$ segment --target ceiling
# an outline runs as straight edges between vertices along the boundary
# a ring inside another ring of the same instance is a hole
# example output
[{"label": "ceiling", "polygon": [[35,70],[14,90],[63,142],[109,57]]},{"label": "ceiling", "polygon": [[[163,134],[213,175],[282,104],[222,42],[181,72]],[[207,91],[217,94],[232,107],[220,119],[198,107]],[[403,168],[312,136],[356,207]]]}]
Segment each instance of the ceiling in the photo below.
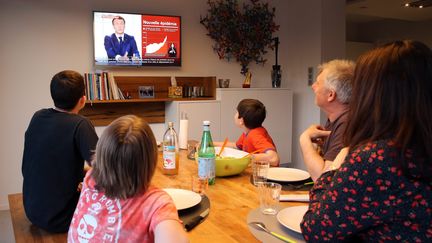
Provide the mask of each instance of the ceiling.
[{"label": "ceiling", "polygon": [[422,0],[423,4],[427,5],[431,5],[430,7],[421,8],[417,8],[405,7],[403,5],[408,2],[415,2],[418,0],[346,0],[347,5],[346,6],[347,20],[350,22],[359,23],[363,23],[381,20],[386,19],[393,19],[409,21],[416,22],[431,21],[432,20],[432,0]]}]

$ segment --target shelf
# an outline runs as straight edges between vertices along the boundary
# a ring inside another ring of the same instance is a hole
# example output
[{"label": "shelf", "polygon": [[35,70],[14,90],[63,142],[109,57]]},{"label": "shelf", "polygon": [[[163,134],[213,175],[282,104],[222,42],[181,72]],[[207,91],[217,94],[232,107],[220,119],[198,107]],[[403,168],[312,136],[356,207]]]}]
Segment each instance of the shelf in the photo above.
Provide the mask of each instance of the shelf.
[{"label": "shelf", "polygon": [[121,116],[132,114],[137,115],[145,119],[150,123],[163,123],[165,118],[165,102],[151,102],[145,103],[129,102],[123,102],[121,103],[99,103],[87,104],[83,110],[82,108],[81,114],[89,118],[92,122],[94,126],[104,126],[109,125],[112,121]]},{"label": "shelf", "polygon": [[[168,97],[168,89],[171,85],[171,77],[151,76],[115,76],[115,80],[118,86],[124,94],[129,94],[132,99],[118,100],[86,100],[86,106],[82,109],[81,114],[89,118],[95,126],[104,126],[108,125],[115,119],[123,115],[134,114],[143,117],[148,123],[165,123],[165,102],[182,101],[216,100],[216,77],[175,77],[177,82],[177,86],[200,86],[204,87],[204,97],[176,98],[172,98]],[[154,98],[139,98],[139,86],[154,86]]]},{"label": "shelf", "polygon": [[195,97],[193,98],[152,98],[134,99],[114,100],[87,100],[86,103],[91,105],[94,104],[98,104],[127,103],[139,103],[156,102],[160,102],[181,101],[186,101],[207,100],[214,100],[214,98],[212,97]]},{"label": "shelf", "polygon": [[104,104],[121,103],[137,103],[156,102],[162,102],[169,101],[172,99],[170,98],[147,98],[145,99],[133,99],[115,100],[87,100],[86,103],[91,105],[94,104]]}]

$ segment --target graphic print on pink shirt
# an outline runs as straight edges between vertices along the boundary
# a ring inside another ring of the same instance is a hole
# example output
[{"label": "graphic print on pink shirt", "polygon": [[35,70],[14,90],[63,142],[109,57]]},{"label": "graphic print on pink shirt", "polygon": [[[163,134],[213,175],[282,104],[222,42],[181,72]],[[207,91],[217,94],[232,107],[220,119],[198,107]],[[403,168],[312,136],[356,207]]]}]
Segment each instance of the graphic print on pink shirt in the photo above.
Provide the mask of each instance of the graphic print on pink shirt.
[{"label": "graphic print on pink shirt", "polygon": [[[86,243],[92,240],[95,235],[103,236],[102,240],[109,242],[117,242],[119,235],[122,218],[120,199],[110,199],[96,190],[85,188],[81,194],[81,198],[76,208],[81,212],[85,211],[81,218],[74,217],[71,223],[71,228],[76,224],[75,220],[79,221],[76,231],[72,232],[73,236],[68,239],[77,239],[81,243]],[[106,222],[98,222],[98,220],[102,220]],[[79,211],[76,209],[75,214]]]}]

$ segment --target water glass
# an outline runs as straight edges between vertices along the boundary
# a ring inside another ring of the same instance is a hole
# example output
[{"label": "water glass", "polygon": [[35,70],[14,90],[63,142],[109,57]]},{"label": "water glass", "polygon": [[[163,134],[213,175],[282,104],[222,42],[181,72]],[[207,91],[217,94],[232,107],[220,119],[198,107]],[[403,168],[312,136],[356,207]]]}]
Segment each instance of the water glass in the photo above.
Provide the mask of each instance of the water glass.
[{"label": "water glass", "polygon": [[202,97],[206,96],[205,95],[205,91],[204,86],[199,86],[199,95],[197,96]]},{"label": "water glass", "polygon": [[199,86],[193,86],[192,93],[192,97],[194,98],[199,97]]},{"label": "water glass", "polygon": [[197,175],[192,175],[191,186],[192,184],[192,191],[193,191],[200,194],[200,195],[204,195],[206,191],[208,188],[208,177],[200,177]]},{"label": "water glass", "polygon": [[253,160],[252,162],[253,176],[253,183],[256,187],[259,183],[266,182],[267,180],[267,176],[270,165],[271,164],[267,161],[257,161]]},{"label": "water glass", "polygon": [[265,214],[273,215],[277,213],[277,208],[279,203],[279,199],[282,186],[280,184],[272,182],[263,182],[258,184],[258,191],[260,203],[260,208],[262,213]]}]

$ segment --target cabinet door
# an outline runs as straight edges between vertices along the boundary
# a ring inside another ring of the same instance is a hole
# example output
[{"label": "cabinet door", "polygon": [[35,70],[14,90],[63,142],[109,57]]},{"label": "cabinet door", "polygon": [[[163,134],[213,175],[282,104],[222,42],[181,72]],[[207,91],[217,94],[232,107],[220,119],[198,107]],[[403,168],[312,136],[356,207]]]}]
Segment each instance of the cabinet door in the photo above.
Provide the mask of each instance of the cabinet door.
[{"label": "cabinet door", "polygon": [[198,101],[194,102],[179,102],[178,110],[179,120],[182,113],[186,114],[188,118],[189,122],[188,129],[188,139],[194,139],[200,141],[202,134],[202,122],[205,120],[209,120],[211,123],[210,127],[213,141],[220,141],[220,103],[212,101],[207,102],[205,101]]}]

